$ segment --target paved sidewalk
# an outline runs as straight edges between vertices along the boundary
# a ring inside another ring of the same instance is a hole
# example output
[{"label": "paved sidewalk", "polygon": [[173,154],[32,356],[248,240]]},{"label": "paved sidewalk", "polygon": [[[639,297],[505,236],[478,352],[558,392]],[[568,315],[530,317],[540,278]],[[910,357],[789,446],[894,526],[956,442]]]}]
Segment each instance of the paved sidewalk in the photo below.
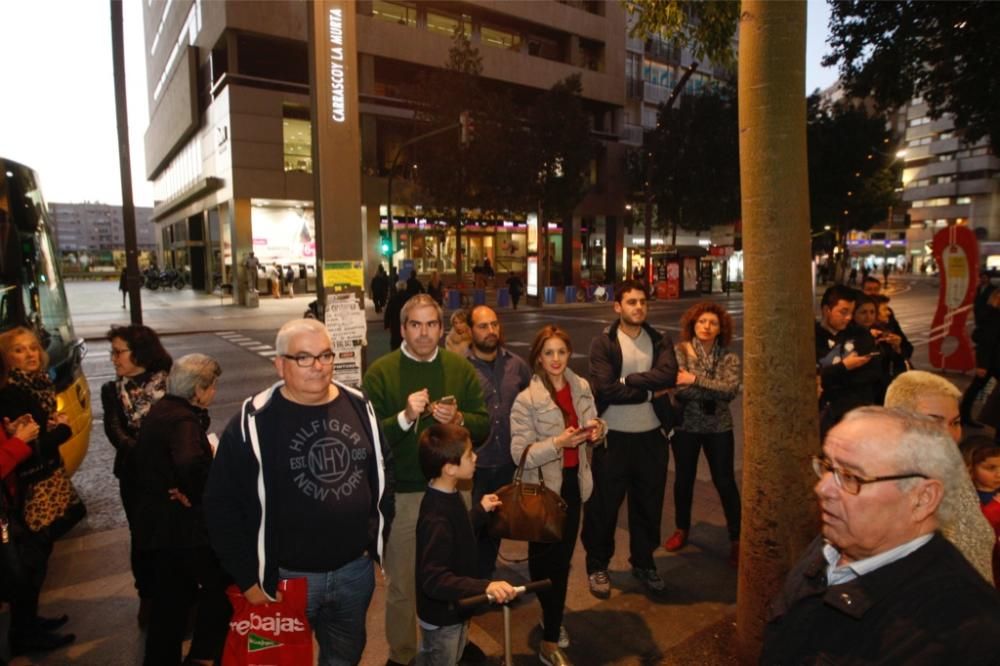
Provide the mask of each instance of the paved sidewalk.
[{"label": "paved sidewalk", "polygon": [[[721,507],[711,483],[700,479],[696,485],[691,542],[683,551],[671,554],[660,549],[655,553],[659,570],[667,583],[667,592],[660,600],[649,597],[629,573],[627,519],[622,512],[616,537],[616,554],[610,567],[613,590],[610,600],[598,600],[588,593],[582,545],[578,544],[573,558],[565,624],[573,642],[567,653],[579,666],[659,664],[671,654],[671,648],[735,612],[736,572],[726,564],[728,544]],[[64,630],[76,633],[77,641],[66,650],[13,659],[12,666],[77,664],[91,666],[131,666],[141,664],[145,637],[136,624],[137,600],[129,568],[128,529],[121,528],[63,539],[56,544],[41,601],[41,614],[69,613],[71,620]],[[512,606],[514,664],[535,664],[541,633],[537,626],[541,614],[536,601],[531,597]],[[384,628],[385,580],[378,574],[376,591],[367,616],[368,644],[361,665],[382,666],[388,657]],[[470,636],[490,657],[499,658],[503,651],[502,613],[495,611],[474,619]],[[526,564],[500,566],[496,577],[516,581],[528,579]],[[510,559],[527,557],[525,545],[506,541],[501,550]],[[673,531],[673,504],[668,491],[664,511],[663,529],[665,537]],[[707,478],[706,469],[698,477]]]}]

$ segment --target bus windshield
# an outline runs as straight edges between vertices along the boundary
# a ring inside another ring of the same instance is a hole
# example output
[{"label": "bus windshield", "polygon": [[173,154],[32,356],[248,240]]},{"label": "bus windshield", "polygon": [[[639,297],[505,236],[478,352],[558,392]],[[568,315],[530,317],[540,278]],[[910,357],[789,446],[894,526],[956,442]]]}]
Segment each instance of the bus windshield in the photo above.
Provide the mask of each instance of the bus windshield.
[{"label": "bus windshield", "polygon": [[50,367],[57,368],[70,358],[76,342],[64,289],[57,267],[45,203],[30,171],[21,172],[7,168],[0,176],[0,331],[19,326],[28,326],[38,333],[46,347],[50,358]]}]

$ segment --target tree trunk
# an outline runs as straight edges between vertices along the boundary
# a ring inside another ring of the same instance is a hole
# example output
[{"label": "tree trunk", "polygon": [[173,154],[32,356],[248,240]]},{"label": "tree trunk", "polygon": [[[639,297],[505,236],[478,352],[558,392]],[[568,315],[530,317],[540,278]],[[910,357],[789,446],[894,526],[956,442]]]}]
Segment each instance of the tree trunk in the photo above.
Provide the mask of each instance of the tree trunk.
[{"label": "tree trunk", "polygon": [[737,630],[741,663],[757,663],[769,599],[779,590],[788,570],[817,531],[816,503],[811,491],[814,479],[808,458],[818,451],[818,426],[810,271],[810,236],[807,179],[805,69],[806,3],[743,0],[739,44],[739,120],[745,286],[743,519],[737,604]]}]

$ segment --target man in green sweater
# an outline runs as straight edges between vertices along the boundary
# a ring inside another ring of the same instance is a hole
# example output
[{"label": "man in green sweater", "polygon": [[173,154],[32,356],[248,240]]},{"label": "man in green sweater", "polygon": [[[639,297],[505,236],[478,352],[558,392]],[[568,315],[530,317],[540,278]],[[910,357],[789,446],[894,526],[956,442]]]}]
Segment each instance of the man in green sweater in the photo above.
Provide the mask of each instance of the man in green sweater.
[{"label": "man in green sweater", "polygon": [[401,310],[402,347],[376,360],[370,367],[363,380],[363,387],[376,412],[392,451],[396,478],[396,513],[384,555],[384,566],[388,580],[385,621],[390,664],[407,664],[415,658],[417,651],[417,621],[415,603],[416,526],[419,509],[428,481],[422,473],[418,459],[418,438],[421,432],[434,423],[453,423],[466,427],[475,446],[489,435],[490,423],[475,370],[468,360],[438,347],[443,331],[442,309],[428,294],[418,294],[407,301]]}]

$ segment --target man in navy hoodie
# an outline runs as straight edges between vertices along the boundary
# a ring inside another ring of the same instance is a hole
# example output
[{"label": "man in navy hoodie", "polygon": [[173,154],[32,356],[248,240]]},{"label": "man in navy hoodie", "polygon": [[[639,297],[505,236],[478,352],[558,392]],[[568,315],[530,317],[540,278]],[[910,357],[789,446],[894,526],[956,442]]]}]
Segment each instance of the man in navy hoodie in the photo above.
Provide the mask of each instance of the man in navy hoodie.
[{"label": "man in navy hoodie", "polygon": [[252,605],[276,599],[279,579],[304,578],[308,581],[307,615],[320,647],[319,664],[359,663],[366,643],[365,617],[375,585],[373,561],[379,563],[394,511],[390,453],[371,405],[362,392],[332,380],[334,356],[328,332],[320,321],[303,319],[286,323],[277,334],[275,365],[281,381],[246,401],[224,431],[210,475],[203,503],[212,545],[223,565]]}]

